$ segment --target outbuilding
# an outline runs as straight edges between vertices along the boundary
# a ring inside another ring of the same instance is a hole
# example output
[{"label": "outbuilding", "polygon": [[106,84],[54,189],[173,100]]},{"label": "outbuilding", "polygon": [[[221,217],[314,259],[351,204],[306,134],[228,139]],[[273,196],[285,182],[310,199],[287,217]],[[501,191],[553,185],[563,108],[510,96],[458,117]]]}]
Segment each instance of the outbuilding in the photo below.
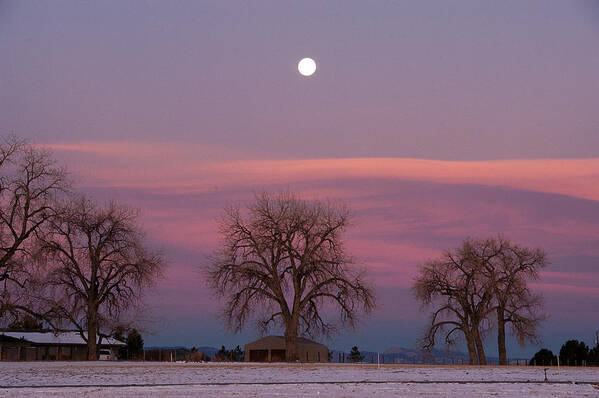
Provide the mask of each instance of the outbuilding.
[{"label": "outbuilding", "polygon": [[[286,360],[286,356],[285,337],[272,335],[264,337],[253,342],[249,343],[244,346],[244,361],[249,362],[280,362]],[[324,345],[305,338],[298,338],[297,345],[297,350],[300,362],[328,362],[328,348]]]},{"label": "outbuilding", "polygon": [[[72,360],[87,360],[87,344],[79,332],[73,331],[55,333],[51,331],[23,332],[5,331],[0,331],[0,360],[9,361],[61,360],[65,361]],[[104,337],[98,350],[110,350],[112,358],[116,358],[118,349],[127,345],[126,344],[112,338]]]}]

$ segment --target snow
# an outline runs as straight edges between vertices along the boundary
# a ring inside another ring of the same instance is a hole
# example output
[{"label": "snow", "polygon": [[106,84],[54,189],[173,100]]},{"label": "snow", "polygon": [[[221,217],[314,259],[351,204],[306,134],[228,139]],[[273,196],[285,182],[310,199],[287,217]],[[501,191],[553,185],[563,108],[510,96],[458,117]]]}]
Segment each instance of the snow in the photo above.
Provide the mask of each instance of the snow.
[{"label": "snow", "polygon": [[[80,344],[85,345],[87,344],[78,331],[72,331],[70,332],[62,332],[58,333],[50,332],[1,332],[0,335],[21,339],[34,343],[43,344]],[[123,343],[110,337],[105,337],[101,340],[103,345],[126,345]]]},{"label": "snow", "polygon": [[245,363],[235,364],[197,363],[113,362],[1,362],[0,367],[0,396],[13,397],[53,396],[70,396],[80,393],[84,396],[164,397],[185,396],[281,396],[298,397],[319,396],[346,397],[437,396],[460,395],[464,397],[483,396],[599,396],[599,368],[552,367],[547,370],[548,383],[544,383],[544,367],[502,367],[383,365],[321,364],[267,364]]}]

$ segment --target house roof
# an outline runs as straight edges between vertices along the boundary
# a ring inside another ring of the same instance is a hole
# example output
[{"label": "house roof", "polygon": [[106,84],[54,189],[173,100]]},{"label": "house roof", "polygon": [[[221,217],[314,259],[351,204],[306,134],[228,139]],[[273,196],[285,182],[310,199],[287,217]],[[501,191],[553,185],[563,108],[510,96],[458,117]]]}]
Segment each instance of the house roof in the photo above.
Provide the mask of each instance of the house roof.
[{"label": "house roof", "polygon": [[[78,331],[70,331],[68,332],[61,332],[57,333],[51,332],[0,332],[0,335],[24,340],[28,342],[42,344],[62,344],[85,345],[87,344]],[[115,339],[107,337],[103,337],[102,340],[102,345],[107,345],[124,346],[126,344]]]}]

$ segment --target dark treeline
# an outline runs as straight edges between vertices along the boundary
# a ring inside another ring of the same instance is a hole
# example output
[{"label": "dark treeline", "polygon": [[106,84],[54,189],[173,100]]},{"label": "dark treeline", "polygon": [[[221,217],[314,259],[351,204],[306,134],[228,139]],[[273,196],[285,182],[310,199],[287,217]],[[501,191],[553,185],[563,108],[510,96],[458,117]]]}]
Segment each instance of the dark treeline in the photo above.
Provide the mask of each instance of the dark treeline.
[{"label": "dark treeline", "polygon": [[559,356],[556,356],[551,350],[544,348],[538,351],[530,361],[529,364],[539,366],[554,366],[558,365],[565,366],[599,366],[599,343],[596,343],[595,347],[591,349],[582,341],[572,339],[565,342],[562,346],[559,352]]}]

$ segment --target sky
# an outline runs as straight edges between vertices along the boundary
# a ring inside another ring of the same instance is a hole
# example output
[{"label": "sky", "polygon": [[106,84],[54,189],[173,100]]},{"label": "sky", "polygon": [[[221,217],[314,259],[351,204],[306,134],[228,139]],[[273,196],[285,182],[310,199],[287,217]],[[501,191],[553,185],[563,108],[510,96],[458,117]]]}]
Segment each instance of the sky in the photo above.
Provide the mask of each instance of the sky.
[{"label": "sky", "polygon": [[[391,346],[413,347],[425,324],[427,314],[412,297],[410,287],[419,265],[468,238],[502,234],[519,243],[547,250],[551,264],[532,287],[544,295],[549,318],[542,326],[543,345],[556,351],[567,338],[583,339],[591,346],[599,312],[599,42],[599,3],[595,1],[422,1],[304,1],[300,2],[140,1],[0,1],[0,134],[17,134],[54,151],[56,158],[70,170],[78,188],[101,201],[113,199],[140,208],[149,243],[162,250],[170,263],[164,279],[147,296],[149,319],[146,345],[237,345],[258,337],[251,327],[237,336],[227,332],[215,314],[220,304],[204,285],[198,268],[219,244],[215,220],[228,203],[248,204],[258,191],[297,190],[306,198],[330,198],[346,202],[354,212],[354,223],[346,235],[349,249],[368,270],[381,304],[354,332],[346,331],[325,342],[332,348],[347,349],[356,344],[364,349],[382,351]],[[297,61],[310,56],[317,62],[317,72],[308,79],[297,74]],[[510,342],[508,354],[531,356],[540,346],[521,348]],[[494,337],[489,336],[488,355],[494,355]]]}]

